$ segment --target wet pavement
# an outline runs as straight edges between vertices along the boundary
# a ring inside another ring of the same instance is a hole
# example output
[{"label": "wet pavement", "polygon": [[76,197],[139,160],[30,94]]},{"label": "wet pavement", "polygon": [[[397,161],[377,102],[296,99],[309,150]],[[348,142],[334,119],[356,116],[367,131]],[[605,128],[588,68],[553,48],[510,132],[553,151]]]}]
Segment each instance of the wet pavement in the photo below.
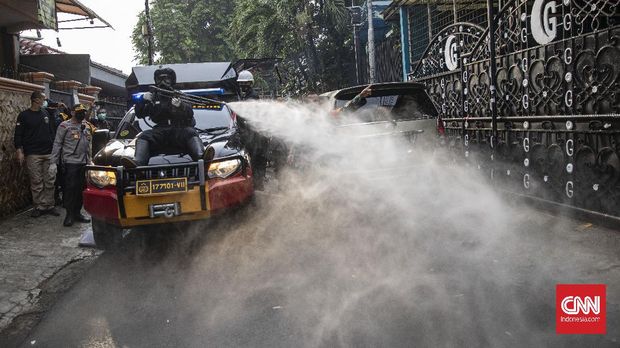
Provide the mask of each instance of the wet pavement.
[{"label": "wet pavement", "polygon": [[[59,289],[67,286],[72,277],[66,277],[70,273],[75,273],[84,264],[97,257],[99,251],[78,246],[82,233],[90,228],[90,224],[78,224],[69,228],[62,226],[63,216],[44,215],[37,218],[30,218],[30,210],[14,217],[0,221],[0,333],[0,347],[7,337],[33,323],[31,319],[44,312],[48,303],[41,303],[44,295],[55,292]],[[63,284],[56,284],[48,281],[55,276],[66,278]],[[59,212],[64,213],[63,209],[57,208]],[[73,270],[67,272],[62,270]]]}]

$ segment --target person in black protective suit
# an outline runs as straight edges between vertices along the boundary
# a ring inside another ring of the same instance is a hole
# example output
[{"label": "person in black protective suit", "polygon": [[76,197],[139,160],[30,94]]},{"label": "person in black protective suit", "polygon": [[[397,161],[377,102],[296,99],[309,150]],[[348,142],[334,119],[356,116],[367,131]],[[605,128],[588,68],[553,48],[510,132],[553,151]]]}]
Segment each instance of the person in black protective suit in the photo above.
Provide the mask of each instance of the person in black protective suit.
[{"label": "person in black protective suit", "polygon": [[254,78],[252,73],[248,70],[244,70],[239,73],[237,81],[241,94],[241,99],[245,101],[246,100],[257,100],[261,98],[259,96],[253,88],[254,82]]},{"label": "person in black protective suit", "polygon": [[196,122],[193,116],[192,106],[183,100],[173,96],[174,93],[167,93],[160,90],[174,91],[173,87],[176,83],[176,75],[173,69],[167,68],[159,68],[154,73],[155,86],[161,90],[153,89],[155,91],[145,93],[142,101],[138,102],[135,107],[135,113],[138,118],[144,118],[148,116],[155,125],[152,129],[145,130],[137,136],[134,159],[123,158],[122,162],[126,167],[147,166],[152,153],[169,153],[172,149],[177,150],[181,153],[187,153],[195,162],[205,155],[202,141],[194,127]]},{"label": "person in black protective suit", "polygon": [[[268,159],[268,154],[270,138],[262,134],[251,126],[243,117],[238,117],[238,121],[244,141],[247,147],[251,160],[251,164],[254,174],[254,187],[258,190],[262,190],[264,186],[264,181],[266,174],[266,170]],[[253,88],[254,80],[252,73],[246,70],[244,70],[239,73],[237,81],[240,92],[240,97],[242,101],[258,101],[260,98]]]}]

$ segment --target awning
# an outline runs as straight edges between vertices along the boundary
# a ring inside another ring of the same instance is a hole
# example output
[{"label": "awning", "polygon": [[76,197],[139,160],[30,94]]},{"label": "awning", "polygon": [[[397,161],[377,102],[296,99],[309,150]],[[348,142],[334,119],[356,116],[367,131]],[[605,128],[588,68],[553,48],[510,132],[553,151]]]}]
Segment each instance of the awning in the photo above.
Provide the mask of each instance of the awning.
[{"label": "awning", "polygon": [[[77,0],[0,0],[0,27],[6,27],[8,32],[13,33],[25,30],[34,29],[50,29],[55,30],[60,29],[105,28],[109,27],[113,29],[111,25],[92,10],[81,3]],[[96,19],[105,25],[98,26],[62,27],[58,27],[59,23],[75,22]],[[57,13],[64,13],[72,15],[77,17],[70,19],[57,21]]]},{"label": "awning", "polygon": [[96,18],[109,27],[113,29],[111,25],[101,17],[93,11],[81,3],[77,0],[56,0],[56,8],[58,13],[66,13],[86,17],[92,19]]}]

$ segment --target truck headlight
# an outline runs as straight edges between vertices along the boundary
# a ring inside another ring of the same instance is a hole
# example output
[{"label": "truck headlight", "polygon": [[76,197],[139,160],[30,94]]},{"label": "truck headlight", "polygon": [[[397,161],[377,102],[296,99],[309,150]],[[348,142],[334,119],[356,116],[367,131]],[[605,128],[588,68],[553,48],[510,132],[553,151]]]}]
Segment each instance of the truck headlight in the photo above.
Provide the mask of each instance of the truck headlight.
[{"label": "truck headlight", "polygon": [[112,171],[90,170],[87,175],[88,179],[91,183],[97,187],[102,188],[108,186],[116,186],[116,173]]},{"label": "truck headlight", "polygon": [[208,178],[214,178],[218,177],[221,178],[226,178],[233,174],[238,170],[241,165],[241,160],[237,159],[228,160],[219,162],[214,162],[209,165],[208,172]]}]

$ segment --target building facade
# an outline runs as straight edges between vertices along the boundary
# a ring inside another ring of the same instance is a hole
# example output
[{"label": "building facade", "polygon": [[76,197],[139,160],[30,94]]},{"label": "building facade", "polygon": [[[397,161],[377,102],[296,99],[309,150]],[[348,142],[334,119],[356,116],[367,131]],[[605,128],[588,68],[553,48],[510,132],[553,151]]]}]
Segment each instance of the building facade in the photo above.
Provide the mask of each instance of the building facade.
[{"label": "building facade", "polygon": [[107,24],[92,11],[76,0],[0,0],[0,208],[0,217],[12,214],[28,206],[31,198],[28,179],[25,167],[18,164],[15,158],[15,149],[13,144],[14,128],[18,114],[30,106],[30,96],[33,91],[44,91],[50,96],[54,90],[63,95],[70,95],[83,102],[94,102],[101,88],[76,81],[67,81],[41,69],[27,69],[20,61],[20,49],[19,34],[21,30],[36,29],[58,29],[57,13],[69,13],[89,20],[95,18]]}]

